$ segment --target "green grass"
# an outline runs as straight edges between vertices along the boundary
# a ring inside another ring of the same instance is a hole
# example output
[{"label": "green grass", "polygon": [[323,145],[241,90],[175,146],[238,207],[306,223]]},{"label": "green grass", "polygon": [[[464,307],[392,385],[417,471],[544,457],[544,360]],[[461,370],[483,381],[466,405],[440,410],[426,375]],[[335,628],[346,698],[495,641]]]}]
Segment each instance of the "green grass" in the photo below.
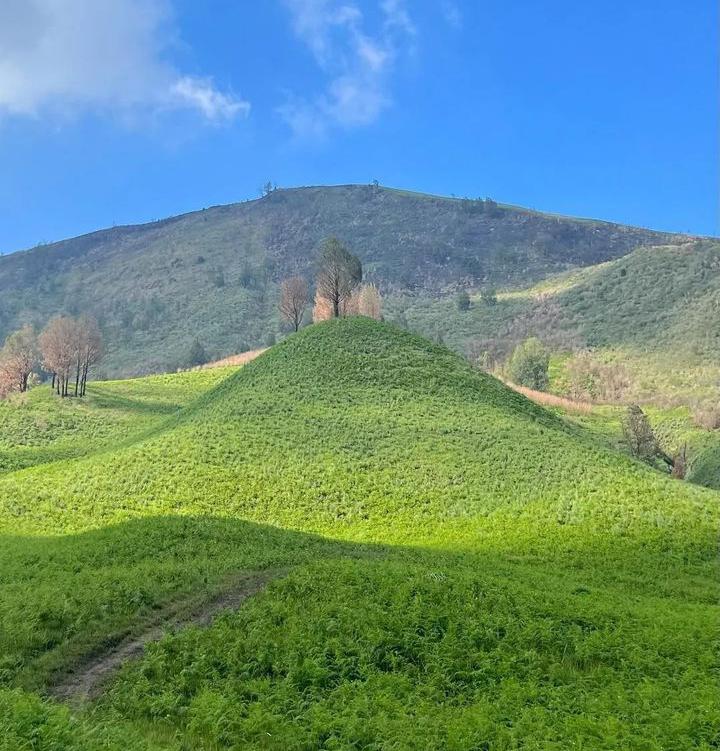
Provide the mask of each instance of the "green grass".
[{"label": "green grass", "polygon": [[473,359],[487,352],[498,362],[502,362],[518,342],[533,335],[541,339],[557,356],[580,350],[592,350],[598,359],[621,362],[632,378],[626,400],[665,406],[717,403],[720,398],[720,329],[714,325],[720,293],[720,244],[711,240],[676,246],[641,248],[621,258],[551,276],[538,283],[501,291],[495,305],[487,305],[475,294],[470,310],[458,311],[453,298],[420,294],[392,296],[386,303],[387,318],[433,339],[441,337],[445,344]]},{"label": "green grass", "polygon": [[720,440],[716,443],[708,447],[697,456],[692,464],[689,479],[697,484],[720,490]]},{"label": "green grass", "polygon": [[25,394],[15,394],[5,401],[0,400],[0,474],[38,464],[83,456],[108,447],[116,448],[120,443],[131,442],[185,406],[202,393],[226,378],[233,369],[222,368],[167,376],[155,376],[125,381],[113,381],[90,383],[86,398],[60,400],[51,391],[49,386],[37,387]]},{"label": "green grass", "polygon": [[[574,749],[713,749],[720,727],[716,685],[717,540],[720,518],[717,492],[673,481],[611,449],[604,437],[570,424],[471,368],[459,357],[414,335],[363,319],[348,319],[306,328],[221,382],[179,413],[168,415],[147,434],[119,448],[8,473],[0,478],[0,682],[0,748],[67,749]],[[141,661],[127,666],[99,702],[73,713],[37,696],[81,655],[96,653],[176,600],[218,591],[233,572],[290,566],[290,574],[209,628],[190,628],[163,638]]]}]

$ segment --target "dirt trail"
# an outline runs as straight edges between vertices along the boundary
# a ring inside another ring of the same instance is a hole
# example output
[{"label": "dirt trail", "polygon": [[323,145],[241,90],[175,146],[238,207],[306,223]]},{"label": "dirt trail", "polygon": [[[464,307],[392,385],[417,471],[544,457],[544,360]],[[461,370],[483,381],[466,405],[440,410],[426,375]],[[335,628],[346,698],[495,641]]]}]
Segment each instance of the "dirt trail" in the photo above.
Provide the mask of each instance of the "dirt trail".
[{"label": "dirt trail", "polygon": [[152,622],[146,624],[145,630],[128,637],[103,654],[96,655],[75,665],[49,688],[49,694],[58,700],[80,704],[98,697],[109,680],[124,663],[142,656],[146,645],[161,638],[168,631],[192,625],[207,626],[222,612],[237,609],[244,601],[261,590],[272,580],[286,573],[286,569],[275,569],[258,572],[244,572],[228,582],[223,590],[212,599],[179,602],[166,609]]}]

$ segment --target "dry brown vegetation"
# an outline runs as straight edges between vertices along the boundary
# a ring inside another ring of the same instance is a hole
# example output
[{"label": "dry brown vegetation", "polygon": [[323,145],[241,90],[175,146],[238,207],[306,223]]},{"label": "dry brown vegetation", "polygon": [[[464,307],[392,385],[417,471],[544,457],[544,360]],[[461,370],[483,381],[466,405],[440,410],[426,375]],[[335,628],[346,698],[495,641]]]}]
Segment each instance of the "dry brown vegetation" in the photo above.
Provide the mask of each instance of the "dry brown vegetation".
[{"label": "dry brown vegetation", "polygon": [[190,370],[200,370],[223,367],[237,366],[241,366],[249,362],[257,357],[267,350],[267,348],[260,348],[233,355],[192,368]]},{"label": "dry brown vegetation", "polygon": [[509,387],[525,396],[532,401],[542,406],[561,408],[570,412],[581,413],[587,414],[591,412],[594,406],[591,402],[577,401],[568,398],[518,385],[510,381],[500,379]]}]

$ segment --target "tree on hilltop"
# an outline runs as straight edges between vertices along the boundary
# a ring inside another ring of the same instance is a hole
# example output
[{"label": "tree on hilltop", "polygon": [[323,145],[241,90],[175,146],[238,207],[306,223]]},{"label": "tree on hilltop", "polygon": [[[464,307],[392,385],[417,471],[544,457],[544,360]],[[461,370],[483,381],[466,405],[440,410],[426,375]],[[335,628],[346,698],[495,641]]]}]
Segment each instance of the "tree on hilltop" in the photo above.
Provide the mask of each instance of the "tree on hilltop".
[{"label": "tree on hilltop", "polygon": [[297,276],[284,280],[281,284],[281,294],[279,308],[282,318],[291,325],[296,332],[297,332],[303,319],[303,316],[308,303],[309,296],[307,283],[304,278]]},{"label": "tree on hilltop", "polygon": [[343,312],[344,305],[348,302],[356,288],[362,280],[362,266],[360,260],[355,256],[335,237],[331,237],[324,242],[321,250],[318,267],[318,273],[316,281],[317,292],[321,298],[327,300],[332,311],[332,317],[339,317]]},{"label": "tree on hilltop", "polygon": [[357,294],[358,302],[358,314],[364,316],[380,321],[382,318],[382,299],[378,288],[373,284],[366,284],[361,286]]}]

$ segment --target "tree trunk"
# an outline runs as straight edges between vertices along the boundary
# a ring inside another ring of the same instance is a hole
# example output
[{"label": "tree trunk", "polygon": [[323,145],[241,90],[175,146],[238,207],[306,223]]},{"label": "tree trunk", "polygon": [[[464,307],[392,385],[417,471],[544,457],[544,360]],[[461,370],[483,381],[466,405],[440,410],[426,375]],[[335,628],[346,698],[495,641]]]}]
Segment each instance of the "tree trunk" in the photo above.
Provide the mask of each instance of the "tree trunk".
[{"label": "tree trunk", "polygon": [[51,389],[53,390],[55,389],[56,379],[56,375],[53,371],[52,376],[52,382]]},{"label": "tree trunk", "polygon": [[76,373],[74,393],[75,397],[79,397],[80,374],[80,361],[78,361],[76,368]]},{"label": "tree trunk", "polygon": [[86,387],[87,379],[89,368],[89,363],[85,362],[82,373],[81,382],[81,396],[84,397],[86,393]]}]

